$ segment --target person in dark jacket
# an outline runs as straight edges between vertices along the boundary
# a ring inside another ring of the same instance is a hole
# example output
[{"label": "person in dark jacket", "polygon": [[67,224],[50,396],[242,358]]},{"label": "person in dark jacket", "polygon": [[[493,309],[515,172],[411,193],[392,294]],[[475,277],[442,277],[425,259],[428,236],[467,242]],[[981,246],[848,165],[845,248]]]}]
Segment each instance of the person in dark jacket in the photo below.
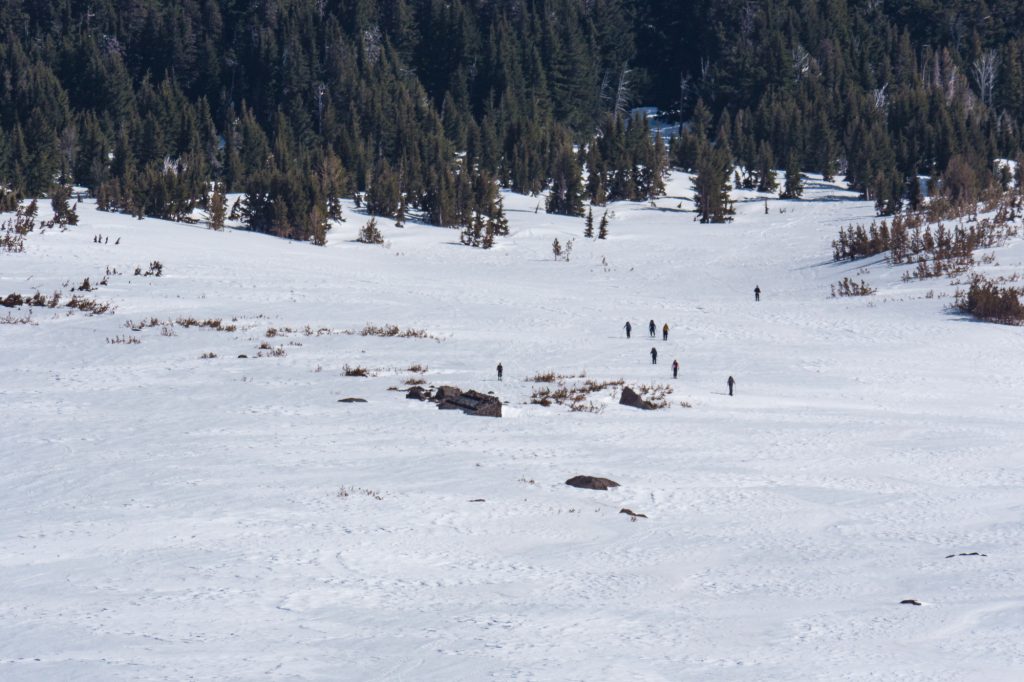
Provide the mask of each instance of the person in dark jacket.
[{"label": "person in dark jacket", "polygon": [[650,337],[654,338],[656,335],[656,325],[653,319],[649,321],[649,331]]},{"label": "person in dark jacket", "polygon": [[678,360],[674,360],[672,364],[672,368],[673,378],[676,379],[678,378],[678,374],[679,366]]},{"label": "person in dark jacket", "polygon": [[662,328],[663,340],[667,341],[668,337],[669,329],[669,327],[667,323],[665,323]]},{"label": "person in dark jacket", "polygon": [[754,291],[755,296],[755,300],[757,303],[760,299],[760,297],[761,291],[758,285],[756,285]]},{"label": "person in dark jacket", "polygon": [[729,396],[733,396],[734,385],[736,384],[735,379],[730,375],[727,380],[727,383],[729,392]]},{"label": "person in dark jacket", "polygon": [[652,364],[657,364],[657,354],[658,356],[657,349],[653,346],[650,352],[652,360]]},{"label": "person in dark jacket", "polygon": [[503,378],[503,367],[501,363],[500,362],[497,366],[497,375],[500,382]]},{"label": "person in dark jacket", "polygon": [[631,324],[628,320],[624,326],[625,331],[626,331],[627,338],[628,340],[631,336],[631,332],[632,328]]}]

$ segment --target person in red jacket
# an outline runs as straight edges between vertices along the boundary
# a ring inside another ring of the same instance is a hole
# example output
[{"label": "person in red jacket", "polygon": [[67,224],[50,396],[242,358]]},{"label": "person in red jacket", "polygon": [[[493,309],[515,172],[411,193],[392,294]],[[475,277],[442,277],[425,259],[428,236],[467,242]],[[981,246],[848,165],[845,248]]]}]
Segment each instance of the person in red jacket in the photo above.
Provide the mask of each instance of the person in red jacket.
[{"label": "person in red jacket", "polygon": [[678,378],[678,374],[679,366],[678,360],[674,360],[672,364],[672,369],[673,377],[674,379]]}]

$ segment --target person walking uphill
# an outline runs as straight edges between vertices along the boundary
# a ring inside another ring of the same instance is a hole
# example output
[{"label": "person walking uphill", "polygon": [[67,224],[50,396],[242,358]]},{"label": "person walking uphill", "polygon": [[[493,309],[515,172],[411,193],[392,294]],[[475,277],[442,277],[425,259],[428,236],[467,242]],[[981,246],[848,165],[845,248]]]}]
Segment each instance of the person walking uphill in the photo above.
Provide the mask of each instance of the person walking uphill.
[{"label": "person walking uphill", "polygon": [[672,370],[673,378],[676,379],[678,378],[678,374],[679,366],[678,360],[674,360],[672,364]]},{"label": "person walking uphill", "polygon": [[754,293],[755,295],[755,301],[759,303],[761,291],[758,285],[755,285]]},{"label": "person walking uphill", "polygon": [[632,328],[631,324],[628,320],[624,326],[625,331],[626,331],[627,338],[628,340],[631,336],[631,332]]},{"label": "person walking uphill", "polygon": [[666,322],[662,328],[663,340],[667,341],[668,337],[669,330],[669,326]]},{"label": "person walking uphill", "polygon": [[649,331],[650,337],[654,338],[656,335],[656,325],[653,319],[649,321]]},{"label": "person walking uphill", "polygon": [[734,385],[736,384],[735,379],[730,375],[728,378],[727,383],[729,392],[729,396],[733,396]]},{"label": "person walking uphill", "polygon": [[657,357],[658,353],[656,348],[654,347],[653,346],[650,352],[652,360],[652,364],[657,364]]},{"label": "person walking uphill", "polygon": [[499,381],[502,381],[503,377],[503,367],[501,363],[500,362],[497,366],[497,374]]}]

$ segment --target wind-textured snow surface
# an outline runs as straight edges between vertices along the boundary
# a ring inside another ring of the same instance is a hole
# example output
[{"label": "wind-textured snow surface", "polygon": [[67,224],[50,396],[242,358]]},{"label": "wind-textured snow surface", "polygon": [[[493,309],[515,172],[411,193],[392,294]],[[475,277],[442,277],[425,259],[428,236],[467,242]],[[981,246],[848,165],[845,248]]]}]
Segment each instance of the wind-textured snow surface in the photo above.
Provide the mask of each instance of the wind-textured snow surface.
[{"label": "wind-textured snow surface", "polygon": [[[91,297],[117,305],[112,315],[36,307],[30,324],[0,324],[0,680],[1021,680],[1024,670],[1024,331],[973,322],[945,311],[955,287],[946,279],[907,283],[879,260],[833,265],[830,244],[841,225],[872,220],[872,206],[834,184],[812,181],[803,200],[783,202],[737,192],[739,215],[726,226],[694,223],[687,177],[676,175],[658,205],[614,204],[608,241],[584,240],[583,220],[546,216],[538,198],[505,195],[512,233],[489,252],[460,246],[457,231],[381,221],[386,246],[352,242],[367,217],[351,208],[324,248],[259,235],[101,213],[83,203],[78,227],[28,235],[25,254],[0,253],[0,294],[50,292],[117,270]],[[599,413],[529,405],[533,375],[548,370],[628,384],[672,384],[669,409],[644,413],[617,405],[611,390],[592,396]],[[387,388],[404,387],[413,364],[426,365],[426,382],[494,392],[508,403],[502,420],[438,410]],[[130,330],[125,323],[189,317],[237,325],[234,333],[177,325]],[[879,287],[874,297],[831,299],[829,285],[847,276]],[[568,488],[563,481],[577,474],[611,477],[622,486],[605,492]],[[437,339],[360,336],[367,323],[423,330]],[[1024,260],[1024,246],[1014,242],[996,252],[1005,275]],[[550,242],[576,237],[570,262],[553,261]],[[156,259],[164,265],[163,277],[135,276]],[[343,377],[344,365],[372,369],[375,377]],[[650,318],[660,328],[657,341],[646,337]],[[681,378],[673,382],[668,365],[678,358]],[[737,378],[736,396],[727,396],[727,376]],[[632,522],[623,507],[648,516]]]}]

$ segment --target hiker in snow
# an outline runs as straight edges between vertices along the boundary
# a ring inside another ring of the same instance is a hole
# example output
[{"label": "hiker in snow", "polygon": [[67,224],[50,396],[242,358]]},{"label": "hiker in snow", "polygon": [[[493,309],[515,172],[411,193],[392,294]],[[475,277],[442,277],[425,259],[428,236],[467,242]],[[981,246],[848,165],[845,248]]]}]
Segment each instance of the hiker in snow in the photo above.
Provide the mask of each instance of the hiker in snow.
[{"label": "hiker in snow", "polygon": [[734,378],[730,375],[728,378],[727,383],[729,392],[729,396],[733,396],[733,389],[736,382]]},{"label": "hiker in snow", "polygon": [[755,295],[755,300],[757,303],[760,299],[760,297],[761,291],[758,285],[755,285],[754,293]]},{"label": "hiker in snow", "polygon": [[678,374],[679,366],[678,360],[674,360],[672,364],[672,370],[673,378],[676,379],[678,378]]},{"label": "hiker in snow", "polygon": [[657,349],[653,346],[650,352],[652,360],[652,364],[657,364],[657,354],[658,356]]},{"label": "hiker in snow", "polygon": [[631,336],[631,331],[632,329],[631,324],[628,320],[624,326],[625,331],[626,331],[627,338],[628,340]]},{"label": "hiker in snow", "polygon": [[650,337],[654,338],[656,335],[656,325],[653,319],[649,321],[649,331]]},{"label": "hiker in snow", "polygon": [[501,363],[500,362],[497,366],[497,374],[499,381],[501,381],[503,376],[503,367]]},{"label": "hiker in snow", "polygon": [[667,323],[665,323],[662,328],[663,340],[667,341],[668,337],[669,329],[669,327]]}]

